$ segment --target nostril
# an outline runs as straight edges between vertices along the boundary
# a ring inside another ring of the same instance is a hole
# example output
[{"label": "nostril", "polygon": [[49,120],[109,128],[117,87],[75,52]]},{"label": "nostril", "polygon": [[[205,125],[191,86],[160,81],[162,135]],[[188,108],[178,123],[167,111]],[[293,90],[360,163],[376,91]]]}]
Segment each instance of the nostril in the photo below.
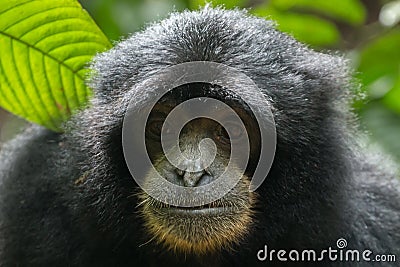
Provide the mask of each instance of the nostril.
[{"label": "nostril", "polygon": [[176,170],[175,168],[175,172],[178,176],[178,180],[180,180],[179,184],[183,184],[183,186],[188,187],[192,187],[205,185],[213,181],[213,177],[209,171],[204,170],[197,172],[190,172],[181,170],[177,168]]},{"label": "nostril", "polygon": [[210,183],[214,180],[214,177],[208,174],[206,174],[202,175],[202,176],[197,183],[197,186],[201,186],[206,185]]},{"label": "nostril", "polygon": [[190,172],[182,170],[176,167],[175,172],[177,176],[176,179],[176,184],[182,185],[186,187],[191,187],[202,186],[211,183],[214,179],[213,175],[211,173],[207,168],[203,170],[196,172]]},{"label": "nostril", "polygon": [[185,173],[186,172],[178,168],[175,169],[176,174],[180,175],[178,176],[183,176]]}]

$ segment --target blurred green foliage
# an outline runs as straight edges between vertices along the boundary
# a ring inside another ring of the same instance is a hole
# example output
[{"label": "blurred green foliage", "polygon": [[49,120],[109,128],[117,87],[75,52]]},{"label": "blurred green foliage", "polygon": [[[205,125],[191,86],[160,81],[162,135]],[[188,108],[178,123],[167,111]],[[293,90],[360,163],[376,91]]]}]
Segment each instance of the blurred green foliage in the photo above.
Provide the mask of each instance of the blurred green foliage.
[{"label": "blurred green foliage", "polygon": [[[292,35],[297,39],[308,44],[315,49],[325,51],[338,50],[350,58],[355,70],[355,77],[362,85],[358,93],[365,97],[354,100],[354,109],[358,114],[364,130],[369,133],[372,140],[378,142],[400,162],[400,11],[400,0],[338,0],[334,1],[320,0],[223,0],[213,1],[212,5],[222,5],[226,8],[247,8],[255,15],[275,20],[279,29]],[[165,18],[172,11],[181,11],[185,9],[197,9],[206,3],[202,0],[174,0],[170,1],[156,0],[79,0],[88,11],[110,40],[116,41],[144,28],[145,24]]]},{"label": "blurred green foliage", "polygon": [[300,41],[317,46],[327,46],[337,44],[340,40],[340,33],[333,20],[355,26],[362,24],[365,19],[365,10],[358,0],[338,1],[312,0],[299,0],[295,1],[287,0],[272,0],[254,9],[254,14],[264,17],[270,17],[278,23],[278,28],[283,31],[290,33]]}]

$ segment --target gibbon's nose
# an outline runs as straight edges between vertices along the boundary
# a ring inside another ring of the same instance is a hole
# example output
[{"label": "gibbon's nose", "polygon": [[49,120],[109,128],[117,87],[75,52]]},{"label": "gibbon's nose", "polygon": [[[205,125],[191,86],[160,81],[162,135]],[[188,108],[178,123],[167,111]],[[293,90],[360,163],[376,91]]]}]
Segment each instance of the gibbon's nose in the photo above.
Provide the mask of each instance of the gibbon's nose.
[{"label": "gibbon's nose", "polygon": [[177,169],[176,171],[179,176],[183,181],[184,186],[187,187],[193,187],[205,185],[211,182],[212,182],[213,178],[211,175],[204,170],[196,172],[192,172],[184,171]]}]

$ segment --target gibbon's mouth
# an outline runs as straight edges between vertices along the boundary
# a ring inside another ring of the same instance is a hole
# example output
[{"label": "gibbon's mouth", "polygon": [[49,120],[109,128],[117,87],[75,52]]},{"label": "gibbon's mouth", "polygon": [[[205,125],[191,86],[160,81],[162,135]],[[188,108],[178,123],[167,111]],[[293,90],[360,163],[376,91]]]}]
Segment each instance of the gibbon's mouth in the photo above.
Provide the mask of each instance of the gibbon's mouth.
[{"label": "gibbon's mouth", "polygon": [[185,207],[173,206],[162,203],[154,199],[151,204],[152,207],[160,212],[165,213],[172,215],[193,216],[203,215],[204,216],[222,215],[224,214],[231,213],[229,214],[240,212],[239,208],[234,206],[229,203],[225,203],[220,200],[215,201],[206,205],[190,207]]},{"label": "gibbon's mouth", "polygon": [[242,239],[249,231],[249,225],[251,224],[253,212],[251,208],[255,201],[255,194],[249,194],[246,190],[245,195],[232,193],[208,204],[192,207],[182,207],[169,205],[161,202],[144,193],[141,196],[143,203],[141,210],[144,220],[144,225],[148,232],[154,239],[158,243],[163,245],[169,250],[185,253],[193,253],[199,255],[220,250],[222,248],[229,248],[231,244],[236,243]]},{"label": "gibbon's mouth", "polygon": [[216,215],[220,215],[225,213],[234,211],[234,208],[230,206],[211,206],[205,205],[207,206],[187,207],[179,207],[171,206],[167,208],[164,208],[168,213],[180,215]]}]

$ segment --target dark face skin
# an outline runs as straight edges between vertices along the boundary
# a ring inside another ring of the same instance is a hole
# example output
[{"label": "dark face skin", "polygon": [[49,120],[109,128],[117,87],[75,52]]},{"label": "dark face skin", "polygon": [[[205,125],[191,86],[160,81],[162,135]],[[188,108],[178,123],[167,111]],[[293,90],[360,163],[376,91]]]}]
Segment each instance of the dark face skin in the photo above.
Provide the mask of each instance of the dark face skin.
[{"label": "dark face skin", "polygon": [[[248,233],[253,213],[252,208],[256,200],[255,193],[249,192],[248,188],[252,173],[257,163],[259,151],[259,134],[256,122],[248,112],[240,107],[238,103],[231,103],[232,107],[244,123],[246,128],[242,128],[239,124],[229,120],[229,113],[221,114],[233,134],[230,138],[222,126],[215,121],[205,118],[194,119],[185,125],[180,134],[179,139],[180,150],[186,158],[198,159],[196,168],[197,172],[191,172],[175,167],[166,159],[161,146],[161,129],[166,117],[177,104],[173,99],[168,97],[153,108],[146,126],[146,146],[152,161],[159,174],[170,182],[179,186],[192,187],[203,186],[217,179],[225,170],[230,159],[231,145],[241,142],[243,138],[247,138],[246,131],[250,142],[250,158],[245,173],[235,187],[225,196],[211,203],[202,206],[190,207],[176,207],[159,202],[143,192],[139,196],[142,201],[141,210],[148,232],[155,237],[156,241],[175,251],[186,253],[200,254],[217,251],[223,248],[229,248],[232,243],[237,242]],[[202,167],[204,158],[208,156],[207,152],[200,153],[198,146],[200,141],[207,137],[213,140],[217,149],[217,154],[212,164],[206,168]],[[158,185],[153,180],[154,174],[150,172],[145,179],[150,189]],[[189,166],[183,164],[184,168]]]}]

